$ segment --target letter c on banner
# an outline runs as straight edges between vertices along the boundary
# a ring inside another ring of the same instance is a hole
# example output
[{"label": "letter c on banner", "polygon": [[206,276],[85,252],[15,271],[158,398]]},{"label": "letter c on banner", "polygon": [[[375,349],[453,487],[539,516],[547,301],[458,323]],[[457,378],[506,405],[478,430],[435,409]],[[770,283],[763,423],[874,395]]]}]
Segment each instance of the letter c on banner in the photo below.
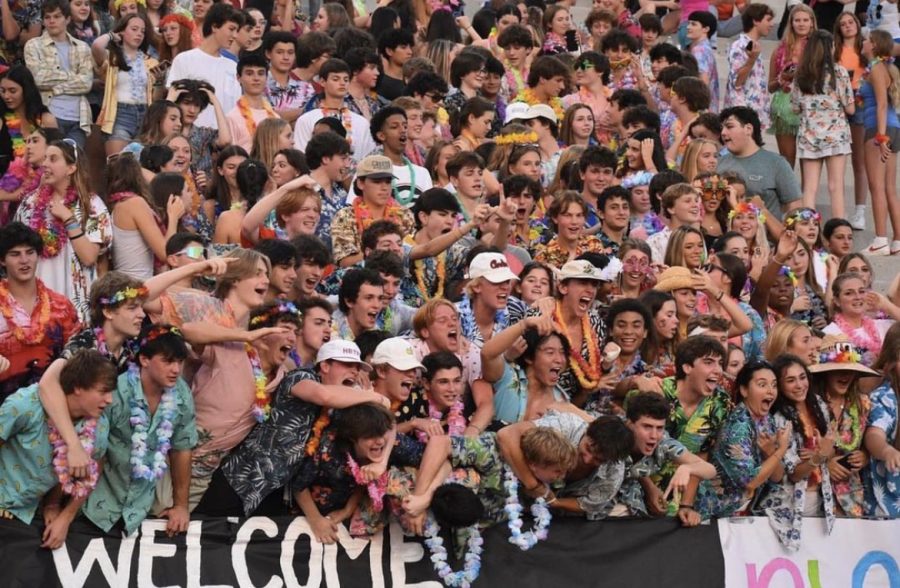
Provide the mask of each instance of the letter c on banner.
[{"label": "letter c on banner", "polygon": [[786,558],[775,558],[763,567],[762,571],[757,577],[756,568],[756,564],[747,564],[747,584],[748,588],[768,588],[772,578],[778,571],[784,570],[788,572],[793,580],[795,588],[804,588],[805,584],[801,572],[794,562]]},{"label": "letter c on banner", "polygon": [[854,569],[852,575],[852,588],[863,588],[865,579],[871,567],[877,565],[882,567],[888,575],[889,583],[890,588],[900,588],[900,571],[896,562],[892,556],[885,552],[881,551],[870,551],[864,555]]},{"label": "letter c on banner", "polygon": [[[245,522],[237,532],[232,549],[232,563],[238,584],[242,588],[256,588],[252,582],[248,570],[246,558],[246,549],[255,531],[262,531],[267,537],[272,538],[278,536],[278,528],[276,523],[268,517],[252,517]],[[273,576],[263,588],[281,588],[284,584],[278,576]]]}]

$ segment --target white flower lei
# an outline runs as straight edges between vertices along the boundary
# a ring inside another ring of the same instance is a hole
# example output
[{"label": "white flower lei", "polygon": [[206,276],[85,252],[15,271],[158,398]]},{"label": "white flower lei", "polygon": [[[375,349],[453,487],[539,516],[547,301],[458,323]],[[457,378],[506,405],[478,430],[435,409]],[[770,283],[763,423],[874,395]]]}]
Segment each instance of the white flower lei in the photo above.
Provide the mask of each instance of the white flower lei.
[{"label": "white flower lei", "polygon": [[519,481],[510,469],[506,468],[504,474],[504,487],[507,493],[506,503],[504,510],[508,517],[508,527],[511,534],[509,542],[517,546],[524,551],[528,550],[535,546],[538,541],[545,540],[548,535],[548,528],[552,519],[552,516],[544,498],[538,498],[531,507],[530,511],[535,521],[534,530],[522,532],[523,523],[521,517],[523,508],[519,502],[518,495]]}]

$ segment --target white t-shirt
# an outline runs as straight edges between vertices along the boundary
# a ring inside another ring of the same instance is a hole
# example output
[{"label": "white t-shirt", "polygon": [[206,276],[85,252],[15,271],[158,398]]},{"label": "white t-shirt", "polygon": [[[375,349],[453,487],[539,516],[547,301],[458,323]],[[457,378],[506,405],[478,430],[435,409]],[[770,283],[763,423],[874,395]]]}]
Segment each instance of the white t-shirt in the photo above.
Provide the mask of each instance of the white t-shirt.
[{"label": "white t-shirt", "polygon": [[[433,187],[431,176],[425,168],[414,164],[404,165],[393,165],[394,185],[394,191],[393,198],[399,203],[407,208],[412,208],[419,196],[425,191]],[[349,205],[358,197],[355,191],[355,177],[347,201]],[[413,174],[415,178],[415,188],[411,187]]]},{"label": "white t-shirt", "polygon": [[[350,129],[347,137],[351,142],[352,157],[357,163],[377,147],[371,135],[369,121],[363,117],[353,112],[349,112]],[[304,152],[308,143],[312,136],[313,129],[316,123],[326,116],[322,109],[314,109],[304,114],[297,119],[294,131],[294,144],[297,149]]]},{"label": "white t-shirt", "polygon": [[[241,88],[237,80],[236,63],[230,59],[220,56],[213,56],[199,49],[193,49],[177,55],[173,61],[167,77],[166,86],[170,87],[173,82],[182,79],[193,79],[206,81],[211,84],[224,112],[228,113],[234,108],[242,93]],[[218,129],[214,109],[211,105],[202,111],[195,122],[195,126]]]}]

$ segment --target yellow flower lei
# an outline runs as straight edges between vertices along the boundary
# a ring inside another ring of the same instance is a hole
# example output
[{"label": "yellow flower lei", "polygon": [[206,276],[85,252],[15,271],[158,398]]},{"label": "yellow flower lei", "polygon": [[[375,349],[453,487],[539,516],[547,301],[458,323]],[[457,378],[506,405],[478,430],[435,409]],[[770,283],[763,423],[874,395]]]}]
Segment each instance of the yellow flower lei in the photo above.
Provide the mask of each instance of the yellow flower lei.
[{"label": "yellow flower lei", "polygon": [[[517,101],[523,101],[530,105],[542,104],[543,102],[538,99],[531,88],[526,88],[522,90],[517,98]],[[564,119],[565,110],[559,97],[550,98],[549,106],[552,107],[557,117],[557,121],[560,122]]]},{"label": "yellow flower lei", "polygon": [[501,135],[495,139],[495,143],[499,146],[508,145],[519,145],[536,144],[538,140],[537,132],[525,132],[523,133],[513,133]]},{"label": "yellow flower lei", "polygon": [[598,389],[602,378],[602,372],[599,354],[599,341],[597,335],[592,328],[587,312],[582,318],[582,334],[588,345],[588,358],[582,357],[580,348],[576,349],[574,342],[569,338],[568,331],[562,317],[561,305],[558,301],[553,316],[553,322],[559,333],[566,338],[570,348],[569,364],[581,387],[587,391],[593,391]]}]

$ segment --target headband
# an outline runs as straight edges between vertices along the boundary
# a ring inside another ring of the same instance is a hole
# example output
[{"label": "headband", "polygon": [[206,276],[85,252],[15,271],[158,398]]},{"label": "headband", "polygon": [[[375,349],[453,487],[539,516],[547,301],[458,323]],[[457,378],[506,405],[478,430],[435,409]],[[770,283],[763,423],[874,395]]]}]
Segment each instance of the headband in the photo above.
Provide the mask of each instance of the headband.
[{"label": "headband", "polygon": [[790,267],[786,266],[782,266],[778,273],[779,276],[787,276],[790,280],[793,287],[797,287],[798,283],[798,279],[796,275]]},{"label": "headband", "polygon": [[809,208],[804,208],[795,210],[785,215],[785,225],[790,226],[797,222],[802,220],[805,221],[813,220],[820,224],[821,224],[821,214],[816,210]]},{"label": "headband", "polygon": [[728,213],[728,220],[730,221],[739,214],[754,214],[760,224],[764,224],[766,220],[766,217],[757,206],[750,202],[743,201],[737,204],[737,206]]},{"label": "headband", "polygon": [[104,307],[115,306],[126,301],[131,299],[144,298],[148,297],[148,289],[144,286],[138,287],[129,287],[116,292],[111,297],[101,297],[99,300],[99,304]]},{"label": "headband", "polygon": [[183,335],[180,329],[175,326],[163,324],[158,324],[151,327],[140,341],[139,348],[143,349],[146,345],[160,337],[171,334],[183,339]]}]

